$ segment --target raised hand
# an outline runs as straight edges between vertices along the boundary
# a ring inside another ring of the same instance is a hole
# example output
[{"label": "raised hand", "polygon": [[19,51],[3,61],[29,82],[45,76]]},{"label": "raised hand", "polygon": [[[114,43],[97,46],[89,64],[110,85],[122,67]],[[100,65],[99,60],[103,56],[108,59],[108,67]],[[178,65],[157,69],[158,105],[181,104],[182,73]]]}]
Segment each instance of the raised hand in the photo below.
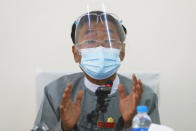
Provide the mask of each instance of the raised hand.
[{"label": "raised hand", "polygon": [[133,118],[136,113],[136,107],[138,104],[141,98],[142,93],[143,91],[142,84],[141,80],[137,80],[136,76],[135,75],[134,73],[132,76],[133,81],[132,85],[132,89],[129,95],[127,96],[126,97],[125,92],[122,84],[119,84],[118,88],[120,97],[120,102],[119,106],[122,117],[124,121],[125,125],[127,128],[131,126],[131,123]]},{"label": "raised hand", "polygon": [[62,97],[62,99],[60,107],[60,115],[62,123],[62,127],[64,131],[68,131],[72,130],[72,129],[79,119],[80,118],[81,108],[81,103],[83,92],[84,91],[79,91],[76,98],[76,102],[74,103],[72,100],[72,83],[69,83],[66,88]]}]

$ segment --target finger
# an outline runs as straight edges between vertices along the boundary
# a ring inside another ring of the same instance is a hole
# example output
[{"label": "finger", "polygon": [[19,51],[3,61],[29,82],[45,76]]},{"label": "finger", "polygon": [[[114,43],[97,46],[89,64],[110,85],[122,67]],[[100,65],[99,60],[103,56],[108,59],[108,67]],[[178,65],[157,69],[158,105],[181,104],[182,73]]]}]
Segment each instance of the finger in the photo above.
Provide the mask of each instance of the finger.
[{"label": "finger", "polygon": [[135,74],[133,74],[132,77],[133,82],[132,85],[132,91],[135,92],[136,92],[137,79]]},{"label": "finger", "polygon": [[132,86],[132,92],[136,93],[136,86]]},{"label": "finger", "polygon": [[138,83],[136,87],[136,93],[134,95],[136,96],[134,96],[136,100],[137,105],[138,104],[141,98],[143,90],[141,82],[141,80],[138,80]]},{"label": "finger", "polygon": [[73,83],[68,83],[68,84],[64,92],[62,97],[61,104],[62,106],[63,104],[64,108],[69,99],[71,99],[71,92],[72,88],[71,90],[72,84]]},{"label": "finger", "polygon": [[71,98],[72,94],[72,83],[70,81],[67,86],[68,91],[66,92],[65,92],[67,96]]},{"label": "finger", "polygon": [[60,116],[63,116],[64,114],[64,106],[62,105],[60,105]]},{"label": "finger", "polygon": [[83,90],[79,91],[76,97],[76,104],[80,106],[81,104],[82,97],[83,95],[83,91],[81,91]]},{"label": "finger", "polygon": [[136,92],[139,96],[140,97],[141,97],[143,90],[141,80],[138,80],[138,83],[136,87]]},{"label": "finger", "polygon": [[137,84],[137,79],[135,74],[133,74],[132,77],[133,81],[133,85],[131,86],[136,86]]},{"label": "finger", "polygon": [[139,90],[139,94],[142,95],[143,89],[142,83],[141,80],[138,80],[139,88],[140,86]]},{"label": "finger", "polygon": [[139,100],[140,100],[142,93],[140,85],[138,83],[137,88],[136,95],[137,95]]},{"label": "finger", "polygon": [[139,83],[136,85],[136,93],[139,94],[140,94],[141,90],[140,92],[141,89]]},{"label": "finger", "polygon": [[139,78],[139,83],[141,90],[141,94],[143,92],[143,88],[141,80]]},{"label": "finger", "polygon": [[133,103],[136,107],[139,103],[140,99],[138,94],[134,93],[133,96],[134,100],[133,98]]},{"label": "finger", "polygon": [[65,91],[63,94],[61,102],[61,106],[62,104],[63,108],[66,102],[66,96],[67,98],[66,93],[65,94],[66,90],[69,90],[67,89],[66,88]]},{"label": "finger", "polygon": [[136,86],[133,86],[129,95],[127,96],[132,97],[133,97],[132,94],[136,94],[137,93],[136,89],[137,91]]},{"label": "finger", "polygon": [[136,93],[142,94],[141,93],[141,82],[140,84],[141,80],[139,80],[141,79],[137,80],[137,83],[135,87],[136,87]]},{"label": "finger", "polygon": [[120,99],[122,99],[126,97],[123,85],[121,83],[120,85],[119,83],[118,88]]}]

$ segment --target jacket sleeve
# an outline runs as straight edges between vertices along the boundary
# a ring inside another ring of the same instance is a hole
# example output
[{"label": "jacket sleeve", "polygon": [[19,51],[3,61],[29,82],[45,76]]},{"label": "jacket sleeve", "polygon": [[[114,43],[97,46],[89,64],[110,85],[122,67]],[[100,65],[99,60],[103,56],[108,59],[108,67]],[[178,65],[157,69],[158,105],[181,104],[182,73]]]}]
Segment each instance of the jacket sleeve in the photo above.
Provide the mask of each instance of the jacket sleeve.
[{"label": "jacket sleeve", "polygon": [[34,125],[34,127],[37,126],[38,126],[38,127],[44,123],[49,129],[49,131],[62,131],[61,122],[59,117],[58,119],[57,111],[56,113],[53,107],[52,108],[51,102],[49,98],[45,87],[44,94],[44,98],[41,105],[36,118]]},{"label": "jacket sleeve", "polygon": [[152,106],[150,108],[148,113],[152,121],[152,123],[160,124],[160,120],[158,106],[158,98],[156,94],[154,93],[152,101]]}]

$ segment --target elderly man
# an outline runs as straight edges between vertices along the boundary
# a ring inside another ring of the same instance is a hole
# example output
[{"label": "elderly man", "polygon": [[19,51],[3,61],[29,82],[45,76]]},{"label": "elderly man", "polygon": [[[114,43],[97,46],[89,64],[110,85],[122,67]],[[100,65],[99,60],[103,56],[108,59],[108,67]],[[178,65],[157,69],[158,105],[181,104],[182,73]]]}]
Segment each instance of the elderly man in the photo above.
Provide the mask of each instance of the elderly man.
[{"label": "elderly man", "polygon": [[76,63],[79,63],[80,67],[83,72],[64,76],[51,83],[45,88],[44,94],[44,99],[37,116],[35,123],[35,125],[41,125],[42,122],[50,131],[69,131],[73,130],[86,131],[110,131],[131,130],[131,126],[132,120],[136,112],[136,105],[147,105],[149,110],[148,113],[151,118],[153,123],[160,123],[157,102],[157,96],[150,88],[142,84],[141,80],[138,80],[134,74],[131,79],[125,77],[116,73],[125,56],[125,46],[124,42],[126,34],[126,29],[114,15],[98,11],[94,11],[83,15],[73,24],[71,36],[74,44],[72,48],[73,55]]}]

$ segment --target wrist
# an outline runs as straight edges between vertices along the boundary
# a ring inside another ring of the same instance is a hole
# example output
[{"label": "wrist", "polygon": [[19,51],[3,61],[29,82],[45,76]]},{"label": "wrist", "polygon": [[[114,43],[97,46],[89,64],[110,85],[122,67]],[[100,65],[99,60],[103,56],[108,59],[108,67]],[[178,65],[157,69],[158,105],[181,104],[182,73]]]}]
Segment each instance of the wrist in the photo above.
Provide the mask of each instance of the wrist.
[{"label": "wrist", "polygon": [[61,121],[61,126],[63,131],[72,131],[72,129],[69,129],[63,126],[63,123]]},{"label": "wrist", "polygon": [[124,127],[126,128],[130,128],[132,125],[132,121],[133,117],[129,118],[131,119],[124,120]]},{"label": "wrist", "polygon": [[130,128],[132,125],[132,121],[135,115],[136,114],[132,114],[131,116],[130,114],[130,117],[126,119],[124,119],[124,127],[126,128]]},{"label": "wrist", "polygon": [[72,131],[72,129],[64,128],[61,129],[64,131]]},{"label": "wrist", "polygon": [[131,127],[132,123],[131,125],[131,121],[128,121],[124,122],[124,127],[127,128]]}]

